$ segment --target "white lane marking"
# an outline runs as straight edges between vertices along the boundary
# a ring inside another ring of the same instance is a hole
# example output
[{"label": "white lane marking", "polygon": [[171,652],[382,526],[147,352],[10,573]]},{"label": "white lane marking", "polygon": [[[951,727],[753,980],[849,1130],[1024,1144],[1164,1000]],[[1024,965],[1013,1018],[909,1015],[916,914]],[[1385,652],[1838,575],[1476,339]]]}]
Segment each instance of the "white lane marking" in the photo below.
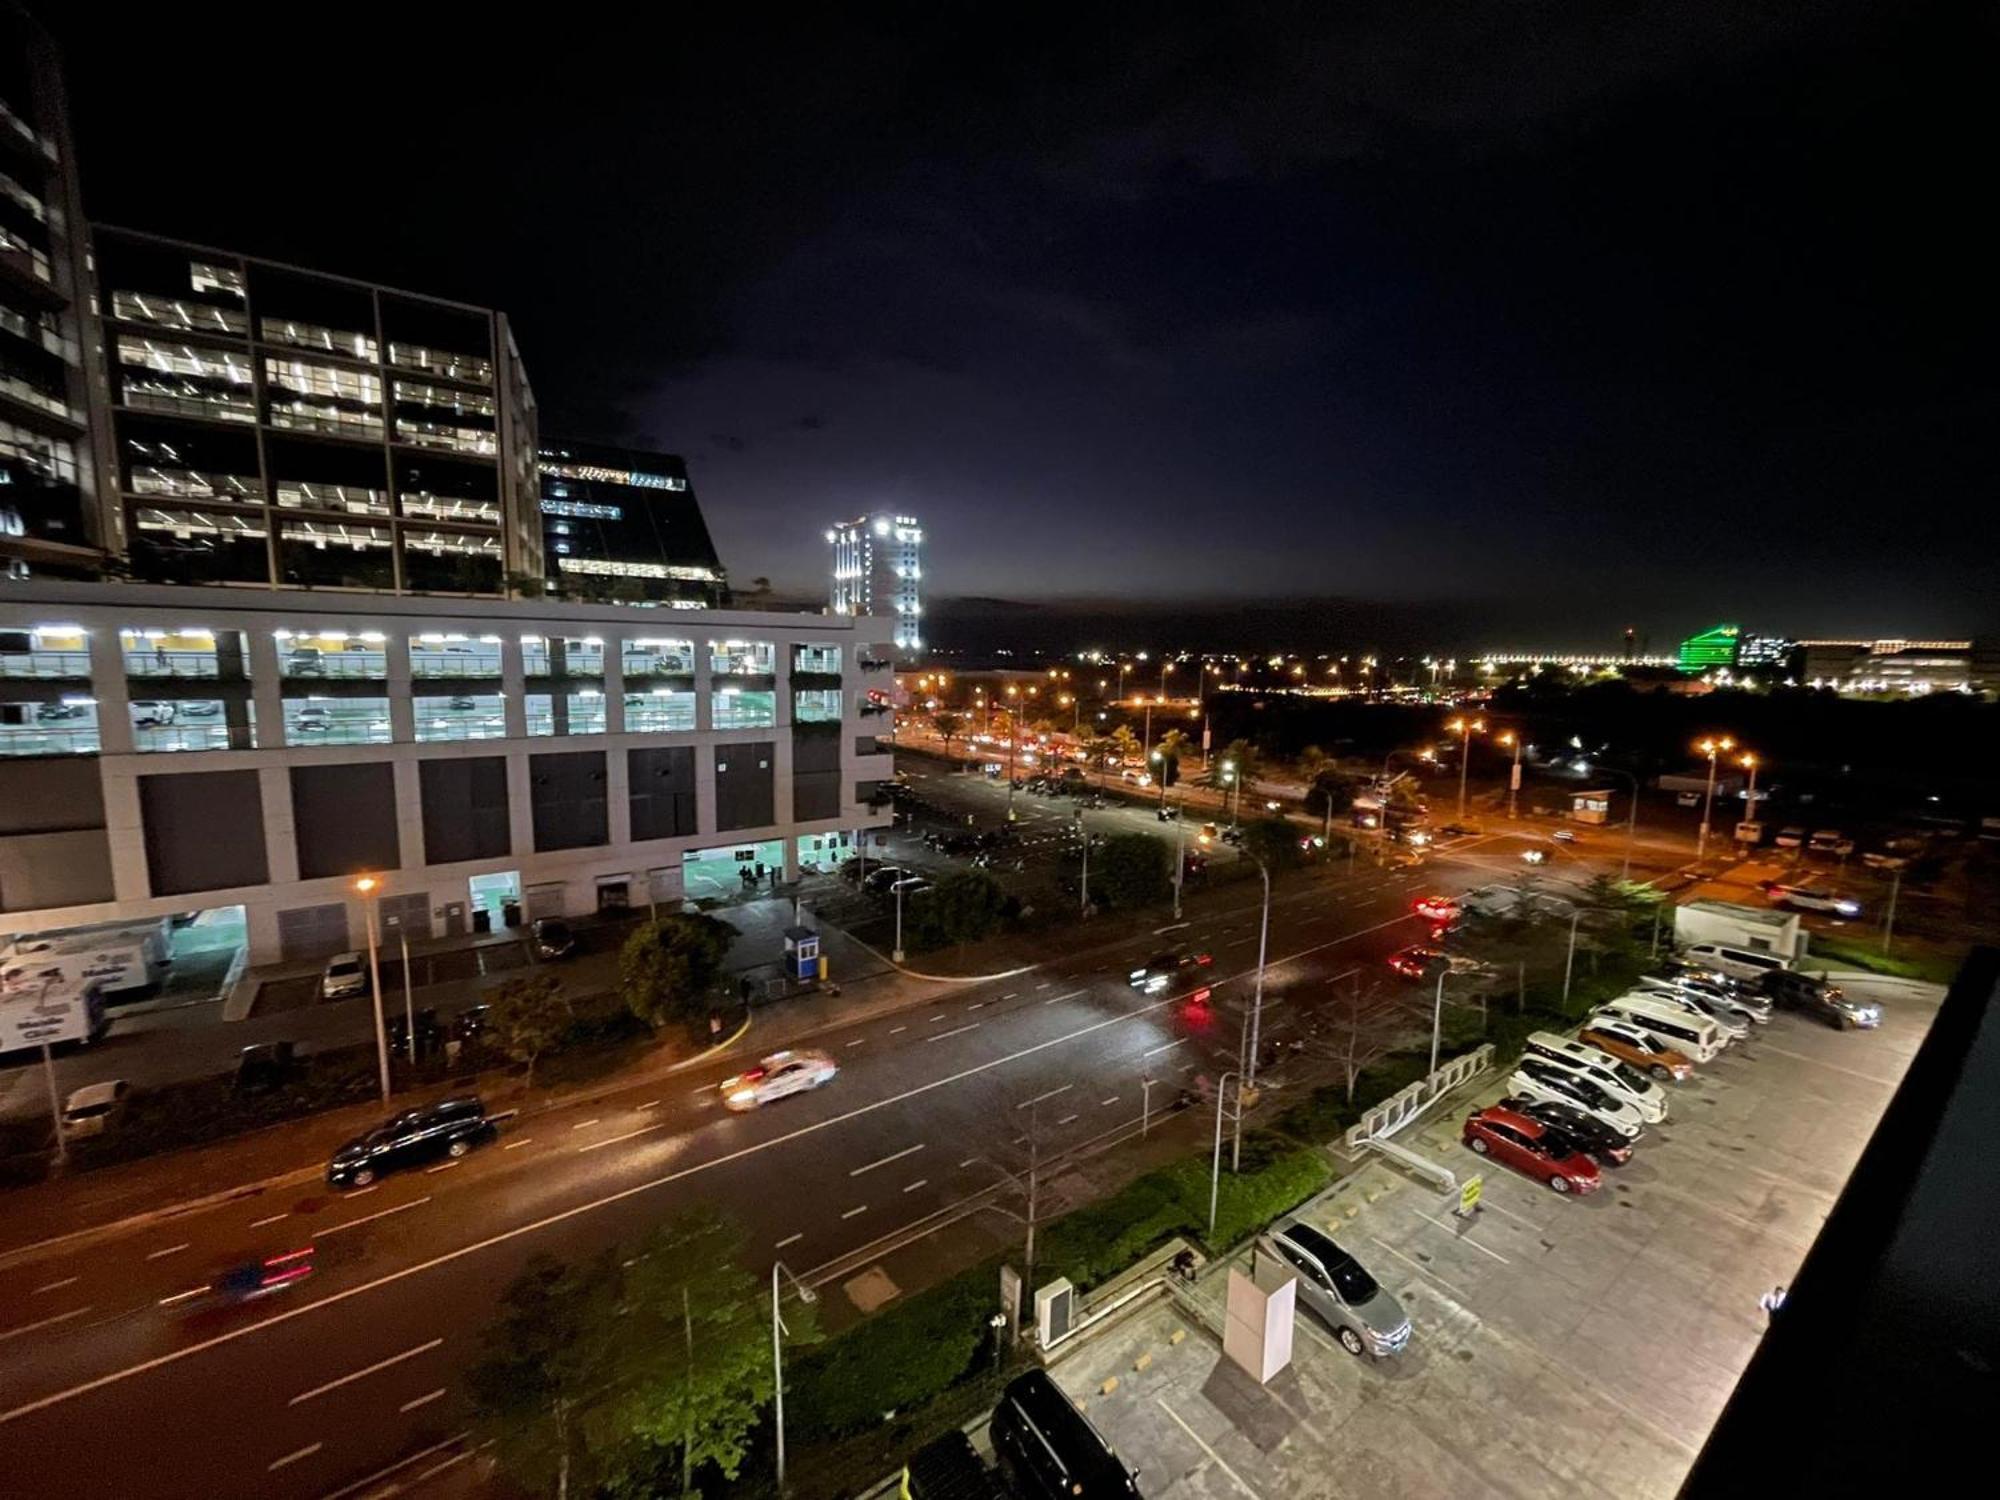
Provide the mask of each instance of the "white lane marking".
[{"label": "white lane marking", "polygon": [[1101,1107],[1108,1107],[1117,1103],[1119,1096],[1114,1095],[1106,1098],[1100,1101]]},{"label": "white lane marking", "polygon": [[1053,981],[1040,982],[1036,986],[1037,990],[1051,988]]},{"label": "white lane marking", "polygon": [[1454,1241],[1468,1246],[1503,1264],[1512,1264],[1509,1259],[1472,1239],[1469,1234],[1461,1231],[1450,1224],[1429,1214],[1420,1213],[1420,1216],[1451,1234]]},{"label": "white lane marking", "polygon": [[1001,1001],[1010,1000],[1018,997],[1019,991],[1015,992],[1007,992],[1000,997]]},{"label": "white lane marking", "polygon": [[925,1143],[919,1143],[849,1171],[850,1177],[857,1177],[884,1165],[907,1157],[925,1149]]},{"label": "white lane marking", "polygon": [[190,1247],[187,1241],[182,1243],[148,1253],[145,1257],[146,1261],[151,1261],[173,1255]]},{"label": "white lane marking", "polygon": [[203,1294],[210,1289],[206,1284],[160,1299],[156,1305],[163,1307],[171,1306]]},{"label": "white lane marking", "polygon": [[1154,930],[1154,935],[1159,936],[1171,932],[1187,928],[1191,925],[1191,921],[1181,921]]},{"label": "white lane marking", "polygon": [[579,1154],[587,1154],[594,1151],[611,1147],[647,1134],[670,1128],[671,1122],[664,1121],[642,1127],[593,1142],[578,1148]]},{"label": "white lane marking", "polygon": [[926,1024],[933,1024],[946,1018],[945,1013],[940,1013],[930,1018]]},{"label": "white lane marking", "polygon": [[1059,1119],[1056,1123],[1059,1127],[1073,1122],[1080,1117],[1073,1113]]},{"label": "white lane marking", "polygon": [[1088,989],[1079,989],[1046,999],[1043,1005],[1052,1005],[1061,1001],[1073,999],[1088,993]]},{"label": "white lane marking", "polygon": [[39,1295],[71,1285],[80,1280],[80,1276],[71,1276],[66,1278],[34,1288],[30,1295]]},{"label": "white lane marking", "polygon": [[463,1165],[462,1160],[449,1160],[445,1162],[426,1169],[426,1175],[431,1175]]},{"label": "white lane marking", "polygon": [[371,1488],[395,1472],[462,1442],[470,1435],[469,1430],[440,1441],[390,1464],[363,1479],[355,1481],[324,1496],[321,1500],[341,1500]]},{"label": "white lane marking", "polygon": [[601,1122],[600,1118],[592,1118],[575,1124],[570,1127],[572,1131],[578,1131],[595,1125]]},{"label": "white lane marking", "polygon": [[295,1406],[440,1347],[444,1340],[440,1336],[292,1397],[287,1405]]},{"label": "white lane marking", "polygon": [[980,1158],[974,1157],[965,1159],[957,1164],[959,1170],[963,1170],[977,1162]]},{"label": "white lane marking", "polygon": [[849,1048],[860,1045],[866,1040],[860,1036],[846,1041],[845,1046]]},{"label": "white lane marking", "polygon": [[267,1472],[273,1472],[318,1453],[323,1447],[323,1441],[314,1443],[282,1457],[267,1465]]},{"label": "white lane marking", "polygon": [[1262,1500],[1261,1496],[1236,1473],[1210,1444],[1200,1437],[1188,1423],[1162,1398],[1156,1396],[1153,1401],[1164,1412],[1194,1441],[1209,1458],[1249,1500]]},{"label": "white lane marking", "polygon": [[928,1179],[922,1179],[920,1178],[906,1185],[901,1191],[906,1194],[917,1190],[927,1185]]},{"label": "white lane marking", "polygon": [[503,1149],[508,1150],[520,1148],[532,1143],[533,1138],[520,1138],[508,1142],[504,1144]]},{"label": "white lane marking", "polygon": [[405,1414],[442,1397],[446,1394],[446,1388],[440,1387],[422,1396],[413,1399],[400,1405],[398,1409],[399,1413]]},{"label": "white lane marking", "polygon": [[797,1232],[775,1243],[773,1248],[781,1250],[803,1239],[803,1232]]},{"label": "white lane marking", "polygon": [[1428,1280],[1450,1293],[1461,1305],[1469,1308],[1470,1300],[1468,1296],[1428,1268],[1376,1236],[1370,1235],[1371,1240],[1388,1253],[1403,1261]]},{"label": "white lane marking", "polygon": [[[1066,1033],[855,1108],[784,1134],[699,1162],[486,1237],[231,1330],[1,1411],[0,1426],[325,1308],[609,1206],[924,1095],[1115,1026],[1125,1024],[1179,1001],[1170,995],[1130,1012],[1101,1018]],[[1407,912],[1278,959],[1286,963],[1412,919]],[[372,1480],[332,1493],[324,1500],[339,1500],[354,1493]],[[387,1474],[424,1455],[416,1455],[382,1471]],[[462,1433],[428,1451],[434,1452],[463,1439]]]},{"label": "white lane marking", "polygon": [[984,1008],[985,1002],[973,1002],[968,1006],[968,1010],[972,1011]]},{"label": "white lane marking", "polygon": [[656,1099],[645,1102],[635,1106],[636,1111],[643,1112],[657,1108],[661,1101]]},{"label": "white lane marking", "polygon": [[314,1238],[348,1229],[411,1209],[432,1201],[430,1195],[363,1217],[324,1227],[313,1231]]},{"label": "white lane marking", "polygon": [[1072,1085],[1065,1084],[1021,1102],[1016,1105],[1017,1110],[1026,1108],[1069,1091]]},{"label": "white lane marking", "polygon": [[890,1035],[898,1034],[908,1029],[907,1025],[901,1025],[891,1028]]},{"label": "white lane marking", "polygon": [[840,1215],[842,1220],[850,1219],[868,1211],[865,1204],[849,1210]]},{"label": "white lane marking", "polygon": [[269,1216],[252,1222],[251,1228],[265,1227],[289,1217],[289,1212]]},{"label": "white lane marking", "polygon": [[0,1333],[0,1343],[25,1334],[79,1317],[92,1310],[91,1305],[85,1305],[60,1314],[13,1328]]},{"label": "white lane marking", "polygon": [[1142,1059],[1151,1057],[1159,1053],[1167,1051],[1182,1045],[1186,1039],[1182,1038],[1174,1041],[1156,1046],[1147,1050],[1141,1054]]},{"label": "white lane marking", "polygon": [[942,1033],[932,1034],[925,1039],[929,1042],[934,1042],[968,1032],[979,1027],[982,1023],[972,1022]]},{"label": "white lane marking", "polygon": [[380,1184],[379,1183],[352,1189],[344,1193],[344,1199],[350,1199],[355,1197],[364,1196],[379,1190]]}]

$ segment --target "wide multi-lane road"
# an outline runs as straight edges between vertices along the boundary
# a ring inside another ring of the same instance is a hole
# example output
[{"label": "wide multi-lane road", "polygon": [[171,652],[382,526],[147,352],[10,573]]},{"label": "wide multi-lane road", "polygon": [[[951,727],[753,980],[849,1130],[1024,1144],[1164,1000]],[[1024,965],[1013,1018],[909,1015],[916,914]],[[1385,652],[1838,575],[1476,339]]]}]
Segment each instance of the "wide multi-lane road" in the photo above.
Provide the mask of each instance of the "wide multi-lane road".
[{"label": "wide multi-lane road", "polygon": [[[273,1199],[269,1194],[0,1266],[0,1492],[9,1495],[320,1496],[355,1493],[385,1472],[407,1479],[458,1456],[467,1416],[462,1380],[503,1289],[533,1254],[571,1258],[630,1241],[691,1203],[719,1205],[746,1226],[755,1259],[779,1257],[821,1283],[838,1280],[907,1238],[950,1223],[1003,1179],[1032,1123],[1045,1157],[1137,1130],[1144,1079],[1153,1079],[1152,1108],[1225,1066],[1238,1038],[1226,1005],[1256,964],[1254,886],[1177,930],[982,983],[942,987],[936,999],[814,1037],[842,1066],[829,1087],[740,1116],[719,1108],[716,1084],[757,1049],[754,1032],[735,1057],[513,1124],[475,1155],[344,1194],[311,1185]],[[1505,847],[1471,841],[1424,871],[1368,871],[1281,892],[1272,912],[1271,1028],[1297,1023],[1332,979],[1420,935],[1407,903],[1415,890],[1480,884],[1506,863]],[[1212,951],[1217,1000],[1197,1009],[1179,995],[1144,998],[1123,981],[1129,964],[1169,939]],[[317,1271],[286,1291],[231,1310],[194,1293],[221,1265],[311,1245]]]}]

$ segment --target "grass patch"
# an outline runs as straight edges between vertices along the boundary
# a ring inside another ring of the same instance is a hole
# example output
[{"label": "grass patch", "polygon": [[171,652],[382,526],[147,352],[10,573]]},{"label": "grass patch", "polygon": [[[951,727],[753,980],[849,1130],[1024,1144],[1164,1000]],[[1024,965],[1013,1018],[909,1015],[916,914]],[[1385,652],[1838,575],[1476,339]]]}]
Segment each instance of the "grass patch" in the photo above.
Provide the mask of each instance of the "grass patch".
[{"label": "grass patch", "polygon": [[1899,954],[1883,954],[1879,949],[1845,937],[1825,937],[1815,933],[1805,963],[1809,969],[1815,961],[1886,976],[1924,980],[1948,985],[1957,972],[1958,962],[1947,955],[1919,948]]}]

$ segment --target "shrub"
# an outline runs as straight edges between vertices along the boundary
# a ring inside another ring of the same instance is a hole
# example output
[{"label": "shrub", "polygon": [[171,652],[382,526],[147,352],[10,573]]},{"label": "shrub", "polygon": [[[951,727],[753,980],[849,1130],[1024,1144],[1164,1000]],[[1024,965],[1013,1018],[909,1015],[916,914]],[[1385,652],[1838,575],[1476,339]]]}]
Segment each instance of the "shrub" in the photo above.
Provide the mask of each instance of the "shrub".
[{"label": "shrub", "polygon": [[1201,1240],[1214,1253],[1228,1248],[1325,1188],[1333,1178],[1332,1167],[1318,1150],[1294,1146],[1269,1132],[1256,1132],[1244,1140],[1240,1173],[1223,1172],[1220,1178],[1214,1232],[1207,1229],[1211,1158],[1188,1158],[1168,1169],[1182,1197],[1186,1221],[1183,1232]]},{"label": "shrub", "polygon": [[988,1332],[985,1321],[998,1305],[997,1265],[989,1262],[888,1307],[806,1353],[788,1374],[788,1415],[809,1433],[830,1437],[880,1422],[885,1413],[932,1399],[964,1377],[982,1351]]},{"label": "shrub", "polygon": [[1038,1276],[1065,1276],[1081,1289],[1093,1286],[1125,1269],[1131,1263],[1188,1226],[1186,1208],[1179,1185],[1166,1170],[1144,1175],[1110,1198],[1069,1213],[1043,1229],[1038,1244]]},{"label": "shrub", "polygon": [[1144,833],[1120,833],[1107,837],[1097,863],[1101,871],[1102,889],[1112,906],[1124,909],[1138,908],[1164,901],[1171,891],[1171,852],[1164,841]]}]

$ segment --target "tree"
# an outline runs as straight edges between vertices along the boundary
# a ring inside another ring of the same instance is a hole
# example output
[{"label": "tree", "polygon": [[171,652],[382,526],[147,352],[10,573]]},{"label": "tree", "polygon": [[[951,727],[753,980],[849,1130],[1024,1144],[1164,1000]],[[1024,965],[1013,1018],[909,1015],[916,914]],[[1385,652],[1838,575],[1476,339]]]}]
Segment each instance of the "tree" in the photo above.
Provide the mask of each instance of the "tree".
[{"label": "tree", "polygon": [[1112,906],[1129,910],[1163,901],[1171,890],[1170,852],[1165,842],[1151,835],[1137,832],[1109,835],[1093,862],[1093,874],[1101,884],[1099,888]]},{"label": "tree", "polygon": [[1110,761],[1118,754],[1118,744],[1111,735],[1092,735],[1086,743],[1085,750],[1090,764],[1098,771],[1101,785],[1105,779]]},{"label": "tree", "polygon": [[1363,784],[1361,779],[1329,766],[1319,769],[1308,783],[1304,801],[1304,808],[1317,817],[1339,819],[1347,814]]},{"label": "tree", "polygon": [[946,759],[950,759],[952,741],[964,731],[966,723],[964,715],[954,711],[942,710],[931,715],[931,727],[943,742]]},{"label": "tree", "polygon": [[490,996],[488,1023],[502,1052],[515,1062],[525,1064],[530,1085],[538,1056],[558,1046],[575,1014],[559,980],[543,973],[511,977]]},{"label": "tree", "polygon": [[725,921],[701,913],[671,913],[636,929],[625,942],[618,959],[620,996],[634,1015],[656,1028],[671,1019],[694,1020],[708,1013],[712,991],[737,930]]},{"label": "tree", "polygon": [[1178,729],[1171,729],[1162,735],[1155,748],[1158,755],[1157,772],[1162,793],[1179,782],[1179,760],[1189,749],[1191,742],[1186,734]]},{"label": "tree", "polygon": [[930,948],[970,943],[990,935],[1000,925],[1006,906],[1005,891],[986,869],[966,869],[944,875],[932,889],[913,899],[914,933],[919,946]]},{"label": "tree", "polygon": [[1339,1067],[1347,1104],[1352,1104],[1360,1076],[1378,1059],[1396,1050],[1410,1039],[1415,1029],[1393,998],[1385,1002],[1380,985],[1370,985],[1364,992],[1357,973],[1353,985],[1336,992],[1325,1012],[1332,1032],[1326,1048]]},{"label": "tree", "polygon": [[1309,745],[1300,751],[1296,759],[1296,769],[1300,781],[1308,787],[1312,786],[1322,774],[1333,768],[1334,762],[1318,745]]},{"label": "tree", "polygon": [[[494,1436],[503,1467],[526,1489],[554,1494],[657,1494],[687,1490],[692,1472],[711,1465],[728,1481],[737,1478],[753,1431],[774,1388],[763,1288],[742,1266],[743,1235],[711,1209],[694,1209],[653,1231],[627,1254],[613,1249],[575,1268],[540,1256],[505,1293],[502,1318],[486,1335],[487,1356],[468,1377],[481,1425]],[[813,1337],[810,1307],[786,1312],[794,1342]]]},{"label": "tree", "polygon": [[1273,877],[1297,864],[1301,855],[1299,830],[1285,818],[1267,817],[1245,825],[1241,845],[1244,855],[1262,865]]},{"label": "tree", "polygon": [[1218,773],[1225,766],[1233,767],[1238,778],[1246,783],[1252,778],[1260,767],[1261,755],[1250,741],[1240,738],[1227,745],[1216,759],[1215,766]]},{"label": "tree", "polygon": [[1113,746],[1113,755],[1122,764],[1137,758],[1141,754],[1142,746],[1138,736],[1125,724],[1120,724],[1113,729],[1110,736]]}]

